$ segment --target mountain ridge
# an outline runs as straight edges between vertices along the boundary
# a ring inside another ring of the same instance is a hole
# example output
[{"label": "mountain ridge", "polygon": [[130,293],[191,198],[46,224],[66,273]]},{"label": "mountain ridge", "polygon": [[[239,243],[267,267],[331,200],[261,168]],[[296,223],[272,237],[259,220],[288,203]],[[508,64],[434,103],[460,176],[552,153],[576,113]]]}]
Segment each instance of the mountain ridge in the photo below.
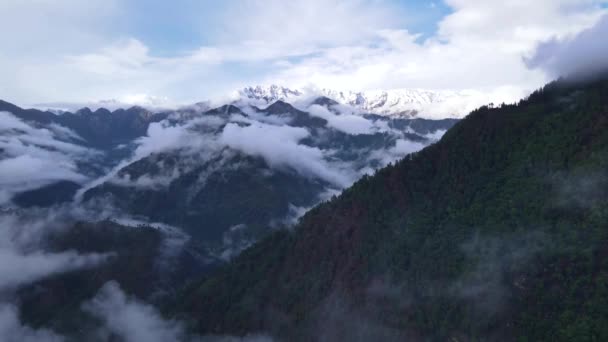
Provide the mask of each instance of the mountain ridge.
[{"label": "mountain ridge", "polygon": [[155,113],[193,108],[209,110],[211,102],[215,103],[215,107],[224,104],[234,102],[249,102],[258,107],[269,105],[277,101],[281,101],[297,104],[309,102],[321,97],[326,97],[341,105],[349,106],[361,114],[374,114],[398,118],[418,118],[434,119],[453,118],[460,119],[477,107],[489,103],[494,95],[488,94],[481,91],[469,90],[456,91],[448,90],[435,90],[412,88],[403,88],[379,90],[367,90],[363,91],[326,88],[305,88],[299,89],[273,84],[269,85],[246,86],[236,91],[227,99],[212,101],[205,101],[187,105],[170,105],[162,106],[155,102],[143,101],[126,103],[115,100],[108,100],[96,102],[77,104],[63,104],[59,103],[41,104],[35,107],[49,110],[54,113],[73,112],[84,108],[117,110],[139,106]]},{"label": "mountain ridge", "polygon": [[238,97],[269,104],[276,101],[282,101],[294,103],[303,102],[321,97],[329,98],[338,104],[350,106],[363,114],[374,114],[392,117],[413,118],[417,117],[429,119],[456,118],[461,118],[477,107],[486,103],[488,96],[478,91],[426,90],[428,89],[406,88],[379,90],[357,91],[325,88],[301,90],[273,84],[265,86],[261,85],[246,87],[237,92]]}]

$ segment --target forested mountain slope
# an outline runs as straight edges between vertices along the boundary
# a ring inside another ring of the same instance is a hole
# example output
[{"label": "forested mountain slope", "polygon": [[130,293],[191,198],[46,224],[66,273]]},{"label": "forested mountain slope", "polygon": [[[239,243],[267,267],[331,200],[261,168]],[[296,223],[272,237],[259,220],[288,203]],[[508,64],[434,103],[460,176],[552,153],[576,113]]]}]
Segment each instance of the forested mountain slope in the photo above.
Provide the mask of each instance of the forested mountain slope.
[{"label": "forested mountain slope", "polygon": [[229,334],[268,333],[285,340],[440,340],[599,341],[608,339],[608,81],[577,83],[560,80],[546,86],[518,104],[479,108],[449,130],[439,142],[360,181],[339,196],[307,213],[293,231],[280,231],[245,251],[214,277],[187,289],[169,312],[188,321],[200,333]]}]

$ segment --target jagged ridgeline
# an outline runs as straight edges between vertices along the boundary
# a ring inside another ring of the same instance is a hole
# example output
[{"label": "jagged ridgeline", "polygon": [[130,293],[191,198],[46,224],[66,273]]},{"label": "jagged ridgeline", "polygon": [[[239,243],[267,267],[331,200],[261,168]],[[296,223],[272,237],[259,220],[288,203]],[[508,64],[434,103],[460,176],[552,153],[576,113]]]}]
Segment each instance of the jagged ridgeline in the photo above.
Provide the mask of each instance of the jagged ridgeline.
[{"label": "jagged ridgeline", "polygon": [[307,213],[294,231],[279,231],[246,251],[213,277],[184,291],[178,303],[167,307],[174,316],[187,320],[194,329],[205,334],[241,334],[265,332],[286,340],[413,340],[462,341],[485,340],[552,341],[600,341],[608,339],[608,80],[578,83],[561,80],[546,86],[518,104],[479,108],[448,131],[441,141],[356,183],[343,194]]}]

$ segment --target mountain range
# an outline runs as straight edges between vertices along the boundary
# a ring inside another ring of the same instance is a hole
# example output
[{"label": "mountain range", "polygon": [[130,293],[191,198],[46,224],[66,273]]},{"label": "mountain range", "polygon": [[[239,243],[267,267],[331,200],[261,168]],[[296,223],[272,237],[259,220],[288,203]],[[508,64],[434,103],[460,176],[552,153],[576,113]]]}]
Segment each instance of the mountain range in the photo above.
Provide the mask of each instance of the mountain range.
[{"label": "mountain range", "polygon": [[[608,140],[608,80],[575,81],[564,79],[551,83],[516,104],[480,107],[461,120],[433,120],[386,115],[365,108],[390,108],[389,96],[375,104],[348,105],[351,94],[308,97],[302,92],[273,87],[269,93],[260,88],[234,102],[211,109],[204,103],[175,110],[153,111],[138,107],[116,110],[86,109],[59,114],[0,103],[0,238],[1,264],[0,337],[56,341],[122,341],[137,335],[165,341],[236,340],[277,341],[444,341],[562,341],[607,339],[608,260],[607,256]],[[441,101],[431,95],[420,92],[412,101]]]},{"label": "mountain range", "polygon": [[450,118],[462,118],[471,110],[485,101],[480,102],[481,93],[473,91],[444,91],[417,89],[402,89],[359,91],[348,91],[324,88],[320,89],[309,89],[303,90],[293,89],[277,85],[246,87],[238,92],[238,98],[256,100],[265,103],[271,103],[279,100],[290,102],[306,101],[307,98],[321,96],[329,98],[341,104],[350,106],[362,112],[392,117],[414,118],[415,117],[431,119]]},{"label": "mountain range", "polygon": [[[94,281],[88,279],[89,271],[59,274],[25,288],[18,294],[23,302],[31,303],[21,308],[25,320],[37,326],[51,324],[63,332],[63,320],[54,316],[53,306],[63,306],[68,312],[78,311],[78,302],[95,293],[107,280],[117,280],[128,294],[155,303],[174,293],[181,284],[226,263],[243,250],[270,233],[293,225],[306,210],[338,193],[361,177],[435,141],[458,120],[436,120],[391,118],[359,113],[355,109],[342,107],[330,99],[321,96],[302,108],[279,100],[263,108],[236,102],[211,109],[204,104],[157,112],[138,107],[116,110],[83,108],[73,112],[56,113],[34,109],[25,109],[0,101],[0,112],[3,124],[0,128],[0,171],[3,183],[0,218],[9,220],[8,225],[53,225],[66,232],[45,238],[44,250],[51,254],[74,250],[83,253],[113,253],[119,257]],[[121,270],[124,258],[131,259],[142,267],[152,267],[146,288],[122,284],[132,277]],[[167,244],[173,246],[172,259],[185,264],[183,271],[158,274],[154,269],[166,253],[154,252]],[[133,255],[120,240],[121,230],[125,230],[125,244],[138,245],[139,234],[126,232],[131,227],[143,227],[141,238],[145,240],[149,230],[154,231],[156,242],[140,246],[142,255]],[[41,300],[39,290],[44,287],[49,294],[72,289],[74,283],[82,288],[75,297],[60,296],[55,300]],[[88,228],[93,236],[106,230],[115,236],[102,246],[97,246],[85,235]],[[11,173],[15,165],[30,169],[27,173]],[[33,304],[41,301],[49,302],[49,307]]]},{"label": "mountain range", "polygon": [[400,118],[423,118],[428,119],[461,118],[477,107],[490,102],[491,96],[480,91],[466,90],[459,91],[443,90],[409,89],[394,89],[359,91],[322,88],[292,88],[273,84],[264,86],[259,85],[246,87],[234,92],[225,99],[218,101],[204,100],[193,105],[179,106],[172,103],[166,98],[141,95],[131,97],[124,101],[113,99],[83,103],[49,103],[36,105],[37,108],[58,113],[74,111],[86,107],[96,110],[102,108],[113,110],[131,107],[135,105],[156,113],[202,106],[206,109],[211,109],[210,102],[218,106],[227,102],[240,103],[250,103],[257,106],[264,107],[277,101],[281,101],[296,105],[310,102],[319,97],[326,97],[355,109],[361,113]]}]

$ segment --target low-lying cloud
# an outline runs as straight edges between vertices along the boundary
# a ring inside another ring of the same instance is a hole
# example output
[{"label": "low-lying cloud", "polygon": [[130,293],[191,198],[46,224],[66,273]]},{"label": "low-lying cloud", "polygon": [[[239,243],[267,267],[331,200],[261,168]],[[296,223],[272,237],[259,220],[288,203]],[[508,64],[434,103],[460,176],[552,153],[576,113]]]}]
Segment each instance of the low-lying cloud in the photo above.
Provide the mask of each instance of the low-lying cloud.
[{"label": "low-lying cloud", "polygon": [[313,176],[340,187],[344,187],[352,183],[352,179],[333,169],[324,159],[324,154],[321,149],[300,144],[300,141],[310,136],[310,132],[304,128],[297,127],[268,125],[259,122],[244,126],[234,123],[227,124],[220,137],[220,141],[230,147],[250,155],[262,157],[271,167],[288,167],[304,176]]},{"label": "low-lying cloud", "polygon": [[99,318],[103,323],[104,329],[98,332],[98,334],[116,335],[121,338],[126,342],[135,342],[144,341],[153,342],[176,341],[182,341],[186,339],[184,328],[179,322],[167,321],[163,319],[156,309],[133,298],[129,298],[120,288],[116,282],[109,282],[103,286],[95,297],[91,301],[84,304],[83,309],[87,312]]},{"label": "low-lying cloud", "polygon": [[99,155],[99,152],[78,145],[72,142],[80,139],[78,135],[66,128],[51,124],[48,129],[35,127],[25,122],[8,112],[0,112],[0,205],[8,203],[14,194],[33,189],[62,180],[67,180],[82,183],[88,178],[78,170],[77,162],[87,160]]},{"label": "low-lying cloud", "polygon": [[[202,167],[200,182],[192,189],[199,191],[205,186],[205,180],[211,173],[220,172],[228,167],[239,167],[233,162],[238,153],[263,159],[271,169],[294,172],[304,177],[325,182],[329,188],[342,189],[350,185],[361,175],[371,173],[376,169],[418,150],[439,139],[445,131],[440,131],[420,136],[421,141],[409,141],[403,133],[418,134],[410,129],[400,130],[391,128],[388,121],[364,117],[353,108],[346,105],[332,105],[328,107],[302,102],[299,106],[311,116],[323,118],[327,123],[325,128],[312,127],[296,127],[289,124],[293,117],[290,113],[274,115],[244,104],[242,112],[229,115],[204,114],[182,117],[171,116],[168,120],[151,124],[146,135],[136,140],[136,147],[131,157],[125,160],[105,175],[89,183],[78,192],[77,199],[81,199],[85,192],[104,183],[144,190],[162,190],[183,175]],[[147,158],[145,166],[152,168],[144,173],[131,174],[127,166]],[[174,162],[164,163],[165,155],[178,156]],[[344,133],[332,138],[330,131]]]},{"label": "low-lying cloud", "polygon": [[44,218],[29,219],[20,217],[15,214],[8,213],[0,215],[0,291],[15,288],[20,285],[28,283],[59,273],[98,265],[109,258],[112,254],[79,254],[73,251],[69,251],[53,253],[43,251],[40,245],[45,235],[55,228]]},{"label": "low-lying cloud", "polygon": [[105,284],[94,298],[83,304],[83,310],[99,319],[103,324],[95,333],[97,338],[107,341],[110,337],[118,338],[126,342],[206,342],[272,342],[272,339],[264,335],[254,335],[240,338],[228,336],[197,336],[188,333],[183,323],[179,321],[166,319],[160,314],[156,308],[127,295],[123,292],[118,283],[112,281]]},{"label": "low-lying cloud", "polygon": [[348,134],[356,135],[363,134],[373,134],[375,126],[372,122],[359,115],[354,115],[347,113],[342,113],[336,114],[323,106],[317,105],[312,105],[307,109],[311,115],[325,119],[330,127]]},{"label": "low-lying cloud", "polygon": [[0,340],[4,342],[61,342],[66,340],[62,337],[49,330],[43,329],[37,330],[27,326],[22,325],[19,320],[18,314],[19,316],[18,310],[15,306],[8,304],[0,304]]},{"label": "low-lying cloud", "polygon": [[[377,150],[372,152],[368,160],[374,160],[378,162],[381,166],[385,166],[399,159],[404,157],[409,154],[420,151],[428,145],[423,143],[411,141],[404,139],[398,139],[393,147],[385,150]],[[371,171],[367,173],[371,173]]]},{"label": "low-lying cloud", "polygon": [[137,146],[131,156],[117,165],[104,175],[88,183],[80,189],[76,195],[77,202],[81,200],[85,192],[108,181],[118,185],[130,186],[146,188],[155,188],[159,186],[168,185],[175,178],[179,177],[179,170],[173,170],[169,173],[156,177],[149,175],[132,179],[128,175],[118,175],[122,169],[136,162],[155,154],[170,152],[179,154],[182,158],[197,154],[199,159],[211,157],[217,150],[217,145],[213,136],[196,130],[201,128],[214,130],[224,124],[224,120],[216,116],[199,116],[185,122],[173,122],[166,120],[156,123],[151,123],[148,128],[147,135],[136,139]]}]

